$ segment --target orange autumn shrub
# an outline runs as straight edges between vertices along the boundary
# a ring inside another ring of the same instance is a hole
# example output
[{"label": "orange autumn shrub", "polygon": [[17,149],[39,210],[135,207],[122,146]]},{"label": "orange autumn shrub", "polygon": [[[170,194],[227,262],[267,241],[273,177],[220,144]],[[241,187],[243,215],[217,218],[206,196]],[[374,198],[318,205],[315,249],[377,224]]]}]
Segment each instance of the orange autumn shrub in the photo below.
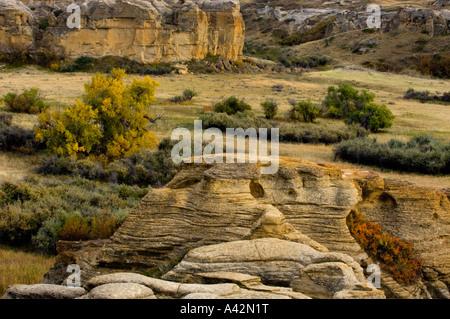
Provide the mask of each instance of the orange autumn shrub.
[{"label": "orange autumn shrub", "polygon": [[347,224],[352,235],[362,247],[369,256],[375,260],[381,263],[381,268],[385,271],[390,273],[397,282],[408,285],[415,282],[420,275],[424,261],[414,256],[414,250],[411,242],[405,242],[383,230],[381,225],[367,221],[359,214],[352,212],[347,218]]},{"label": "orange autumn shrub", "polygon": [[117,230],[119,223],[118,219],[112,215],[102,214],[104,215],[97,216],[92,219],[90,234],[90,239],[106,239],[112,236],[113,233]]}]

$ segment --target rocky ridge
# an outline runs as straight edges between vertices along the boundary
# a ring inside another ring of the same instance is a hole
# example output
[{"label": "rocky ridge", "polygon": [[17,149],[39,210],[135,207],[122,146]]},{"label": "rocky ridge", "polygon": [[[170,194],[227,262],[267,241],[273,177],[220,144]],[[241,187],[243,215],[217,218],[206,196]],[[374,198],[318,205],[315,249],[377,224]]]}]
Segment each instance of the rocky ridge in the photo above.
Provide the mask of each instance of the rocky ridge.
[{"label": "rocky ridge", "polygon": [[67,21],[72,12],[66,12],[68,1],[25,1],[33,10],[17,0],[0,0],[0,39],[4,40],[0,46],[0,51],[7,52],[14,49],[26,50],[30,52],[45,49],[70,59],[82,56],[100,57],[107,56],[127,57],[140,62],[172,62],[203,58],[209,53],[222,56],[230,60],[240,59],[244,42],[245,27],[240,12],[239,1],[233,0],[204,1],[198,0],[178,2],[153,0],[94,0],[73,2],[81,8],[81,28],[68,28]]},{"label": "rocky ridge", "polygon": [[[436,298],[449,298],[449,237],[450,206],[447,192],[425,189],[396,181],[386,181],[371,172],[325,163],[317,163],[281,157],[279,171],[274,175],[260,175],[261,164],[187,164],[165,188],[151,190],[133,210],[117,232],[108,240],[80,242],[59,242],[57,262],[45,277],[44,284],[62,285],[67,277],[66,266],[76,263],[82,269],[81,282],[88,295],[84,297],[107,296],[108,286],[91,295],[92,282],[109,275],[116,279],[100,281],[104,284],[137,283],[130,279],[117,279],[117,273],[149,273],[162,270],[162,279],[149,278],[153,285],[144,285],[151,289],[157,298],[195,297],[202,298],[274,297],[274,293],[290,298]],[[382,273],[380,291],[366,282],[365,268],[372,262],[350,234],[346,222],[347,215],[354,210],[367,219],[378,223],[395,236],[413,243],[418,256],[424,260],[424,274],[416,284],[406,286],[398,284],[386,273]],[[185,287],[202,287],[200,291],[187,290],[186,294],[176,293],[181,283]],[[143,289],[142,294],[153,298],[149,292]],[[155,283],[166,288],[156,288]]]}]

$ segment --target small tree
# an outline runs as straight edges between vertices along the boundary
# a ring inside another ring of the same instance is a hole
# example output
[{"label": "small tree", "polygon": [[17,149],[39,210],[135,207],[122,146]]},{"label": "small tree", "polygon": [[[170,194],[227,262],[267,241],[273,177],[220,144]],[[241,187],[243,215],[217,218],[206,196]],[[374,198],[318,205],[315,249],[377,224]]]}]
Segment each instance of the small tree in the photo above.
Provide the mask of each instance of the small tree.
[{"label": "small tree", "polygon": [[243,99],[239,100],[239,99],[233,96],[232,96],[214,105],[214,111],[218,113],[226,113],[229,115],[233,115],[239,112],[244,112],[250,110],[251,110],[251,106],[245,102],[244,101]]},{"label": "small tree", "polygon": [[310,101],[302,101],[295,104],[295,102],[291,102],[292,106],[291,110],[289,112],[289,119],[296,121],[298,121],[302,120],[305,122],[310,123],[314,122],[316,118],[320,115],[321,111],[321,107],[319,105],[315,104]]},{"label": "small tree", "polygon": [[331,117],[344,119],[347,124],[359,123],[363,127],[377,133],[378,129],[391,127],[393,122],[394,117],[391,111],[383,104],[376,104],[374,101],[375,95],[364,90],[360,92],[348,84],[342,83],[336,88],[332,86],[328,88],[328,93],[323,102],[323,104],[327,111],[327,114]]},{"label": "small tree", "polygon": [[81,152],[87,154],[93,153],[99,155],[104,154],[111,158],[117,158],[127,156],[143,148],[154,148],[157,144],[156,138],[148,129],[148,124],[155,121],[149,111],[149,106],[154,100],[154,93],[159,83],[155,82],[148,76],[141,80],[133,79],[130,84],[124,85],[125,70],[114,69],[109,76],[98,73],[92,77],[92,81],[85,85],[85,93],[83,97],[83,101],[68,109],[64,113],[54,112],[46,112],[40,118],[40,125],[34,130],[37,141],[45,141],[48,149],[52,152],[61,155],[70,155],[74,156]]},{"label": "small tree", "polygon": [[262,101],[261,106],[267,119],[273,119],[276,115],[278,110],[278,106],[276,102],[273,100],[267,100],[263,102]]}]

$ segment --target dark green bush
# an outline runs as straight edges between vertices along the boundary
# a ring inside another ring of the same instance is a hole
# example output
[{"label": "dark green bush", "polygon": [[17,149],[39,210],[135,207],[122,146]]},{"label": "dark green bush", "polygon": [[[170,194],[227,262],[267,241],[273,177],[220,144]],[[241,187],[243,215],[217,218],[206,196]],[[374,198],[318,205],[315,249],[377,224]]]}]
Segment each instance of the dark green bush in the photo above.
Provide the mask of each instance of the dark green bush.
[{"label": "dark green bush", "polygon": [[313,123],[320,114],[322,110],[320,106],[313,103],[309,101],[300,101],[302,102],[294,103],[296,102],[291,103],[292,107],[288,114],[288,119],[295,121],[299,121],[303,120],[305,122],[309,123]]},{"label": "dark green bush", "polygon": [[376,133],[379,129],[391,127],[394,117],[391,111],[383,104],[380,105],[373,102],[375,97],[375,95],[364,90],[360,92],[349,84],[341,83],[337,88],[333,86],[328,88],[328,93],[323,102],[327,114],[331,117],[344,119],[347,124],[359,123],[364,128]]},{"label": "dark green bush", "polygon": [[233,96],[230,97],[214,105],[214,111],[218,113],[225,113],[229,115],[233,115],[239,112],[243,112],[251,110],[251,106],[244,101],[243,99],[239,100],[239,99]]},{"label": "dark green bush", "polygon": [[264,112],[266,119],[271,119],[275,117],[277,113],[278,109],[278,107],[277,103],[273,100],[267,100],[263,102],[262,101],[261,106]]},{"label": "dark green bush", "polygon": [[401,171],[414,172],[428,174],[450,174],[450,144],[441,142],[429,135],[420,135],[412,138],[409,142],[405,143],[395,139],[390,140],[388,143],[379,143],[374,139],[357,139],[345,141],[337,145],[334,150],[335,157],[355,163],[377,166],[383,168]]},{"label": "dark green bush", "polygon": [[280,132],[279,137],[281,142],[307,143],[312,144],[332,144],[351,139],[368,135],[368,131],[358,126],[350,125],[350,126],[326,124],[298,123],[281,123],[278,125]]},{"label": "dark green bush", "polygon": [[26,90],[20,94],[13,93],[11,92],[6,94],[2,99],[2,100],[12,112],[28,113],[32,114],[39,113],[48,108],[48,106],[43,99],[41,92],[38,88],[33,88]]}]

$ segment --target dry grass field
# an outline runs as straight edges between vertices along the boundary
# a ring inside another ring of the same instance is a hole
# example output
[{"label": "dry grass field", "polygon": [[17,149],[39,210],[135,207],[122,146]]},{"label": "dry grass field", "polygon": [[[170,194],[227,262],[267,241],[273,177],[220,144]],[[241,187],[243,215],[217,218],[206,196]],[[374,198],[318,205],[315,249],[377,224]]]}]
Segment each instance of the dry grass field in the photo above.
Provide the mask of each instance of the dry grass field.
[{"label": "dry grass field", "polygon": [[[160,84],[156,92],[156,101],[152,108],[154,114],[164,115],[164,120],[154,127],[156,135],[160,138],[169,137],[173,129],[180,126],[193,128],[193,122],[201,113],[204,106],[210,106],[219,101],[232,95],[246,100],[252,107],[256,114],[263,115],[259,104],[269,98],[277,101],[279,105],[279,116],[283,116],[289,108],[288,99],[321,101],[325,95],[328,86],[336,85],[340,82],[347,82],[360,89],[365,89],[376,94],[376,102],[387,104],[396,117],[392,128],[372,136],[382,142],[394,137],[405,140],[417,133],[430,133],[445,141],[450,143],[450,107],[447,105],[423,103],[403,99],[404,94],[408,88],[442,92],[448,91],[450,81],[423,77],[384,73],[357,67],[347,66],[325,71],[311,72],[300,74],[282,74],[278,73],[258,74],[200,74],[153,76]],[[93,74],[85,73],[58,73],[31,67],[0,71],[0,97],[11,91],[20,91],[33,87],[39,87],[52,107],[61,109],[83,95],[84,83],[88,82]],[[333,161],[332,145],[319,145],[281,143],[280,148],[280,155],[285,156],[298,157],[314,161]],[[8,154],[0,154],[0,179],[11,178],[20,178],[32,170],[33,159]],[[373,167],[368,167],[385,177],[404,179],[423,186],[443,188],[450,188],[450,178],[444,177],[386,171]],[[179,95],[187,88],[195,90],[199,94],[189,103],[176,104],[165,102],[168,98]],[[37,123],[37,115],[16,114],[13,121],[17,125],[30,128]],[[281,85],[283,89],[279,92],[271,88],[275,85]],[[324,118],[318,121],[331,121]]]},{"label": "dry grass field", "polygon": [[4,294],[9,285],[18,283],[25,284],[32,284],[41,283],[43,275],[48,271],[55,261],[55,258],[53,257],[31,253],[9,248],[9,247],[0,246],[0,297]]}]

